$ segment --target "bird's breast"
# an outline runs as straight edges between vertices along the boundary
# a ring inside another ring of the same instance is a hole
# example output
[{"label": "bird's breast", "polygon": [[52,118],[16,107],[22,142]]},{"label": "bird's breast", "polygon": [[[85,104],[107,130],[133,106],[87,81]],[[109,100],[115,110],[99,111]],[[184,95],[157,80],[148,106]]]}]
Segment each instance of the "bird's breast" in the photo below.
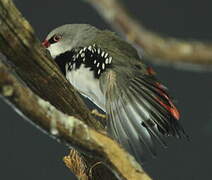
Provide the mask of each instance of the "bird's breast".
[{"label": "bird's breast", "polygon": [[112,64],[112,57],[100,47],[94,44],[84,47],[75,48],[60,54],[55,58],[56,63],[58,64],[61,70],[66,77],[69,81],[80,93],[88,98],[92,101],[103,110],[104,110],[105,98],[103,94],[100,89],[99,81],[100,77],[106,70],[111,68]]},{"label": "bird's breast", "polygon": [[105,110],[105,98],[100,88],[99,83],[99,79],[95,78],[94,76],[93,69],[92,71],[90,67],[87,67],[83,64],[81,64],[79,68],[76,68],[76,64],[73,64],[73,66],[71,70],[68,69],[68,64],[66,67],[66,77],[71,84],[84,96],[88,98],[95,104],[100,108],[103,110]]}]

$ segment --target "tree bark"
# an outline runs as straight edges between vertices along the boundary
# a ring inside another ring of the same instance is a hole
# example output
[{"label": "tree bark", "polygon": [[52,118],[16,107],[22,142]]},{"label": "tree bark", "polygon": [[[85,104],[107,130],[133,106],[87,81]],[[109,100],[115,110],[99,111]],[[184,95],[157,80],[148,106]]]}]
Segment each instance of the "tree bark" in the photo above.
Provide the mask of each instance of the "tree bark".
[{"label": "tree bark", "polygon": [[[38,96],[34,94],[31,90],[18,81],[16,77],[12,73],[10,68],[6,65],[2,63],[2,54],[0,57],[0,95],[9,102],[22,116],[38,126],[47,132],[48,134],[66,142],[69,146],[70,145],[74,147],[88,156],[93,158],[98,159],[103,163],[115,174],[118,179],[141,180],[150,180],[150,178],[142,169],[139,164],[137,164],[134,158],[126,153],[117,143],[102,133],[100,133],[95,130],[91,128],[82,121],[73,116],[67,115],[58,110],[52,105],[49,102],[42,99]],[[106,173],[108,174],[106,175],[103,170],[101,179],[107,178],[114,179],[114,175]],[[96,179],[94,176],[92,179]]]},{"label": "tree bark", "polygon": [[104,131],[104,126],[92,116],[75,90],[60,72],[57,66],[52,60],[48,58],[35,35],[34,31],[30,25],[16,8],[11,0],[1,0],[0,3],[0,62],[0,95],[5,100],[24,117],[44,131],[49,135],[61,141],[65,141],[67,145],[74,147],[80,152],[84,154],[87,169],[89,170],[94,164],[100,161],[109,168],[104,167],[95,169],[93,174],[99,174],[100,176],[94,175],[92,179],[118,179],[148,180],[150,178],[135,161],[132,157],[125,152],[117,143],[105,135]]}]

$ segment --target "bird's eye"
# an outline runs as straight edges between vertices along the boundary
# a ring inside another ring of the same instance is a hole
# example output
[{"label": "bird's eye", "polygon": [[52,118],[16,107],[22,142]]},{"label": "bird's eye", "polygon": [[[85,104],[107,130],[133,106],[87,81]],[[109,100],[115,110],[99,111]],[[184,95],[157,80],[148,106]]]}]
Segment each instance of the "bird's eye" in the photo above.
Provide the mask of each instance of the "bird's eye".
[{"label": "bird's eye", "polygon": [[53,37],[53,41],[56,42],[57,42],[63,37],[60,35],[54,35]]},{"label": "bird's eye", "polygon": [[56,43],[62,39],[62,35],[58,34],[56,34],[52,36],[48,41],[48,43],[52,44]]}]

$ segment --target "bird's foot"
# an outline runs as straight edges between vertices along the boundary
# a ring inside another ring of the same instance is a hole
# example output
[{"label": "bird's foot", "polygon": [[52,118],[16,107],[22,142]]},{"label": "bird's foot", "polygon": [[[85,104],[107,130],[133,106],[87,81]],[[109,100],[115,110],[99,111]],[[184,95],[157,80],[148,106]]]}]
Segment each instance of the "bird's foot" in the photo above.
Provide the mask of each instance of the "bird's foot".
[{"label": "bird's foot", "polygon": [[91,112],[91,114],[97,117],[104,119],[106,119],[106,115],[101,113],[99,113],[97,109],[93,109]]}]

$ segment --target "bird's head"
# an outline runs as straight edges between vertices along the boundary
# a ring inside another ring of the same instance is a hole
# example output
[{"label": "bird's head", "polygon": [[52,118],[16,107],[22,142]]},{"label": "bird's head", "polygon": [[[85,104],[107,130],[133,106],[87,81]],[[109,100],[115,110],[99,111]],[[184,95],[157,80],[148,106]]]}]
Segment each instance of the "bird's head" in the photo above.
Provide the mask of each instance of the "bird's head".
[{"label": "bird's head", "polygon": [[50,32],[42,43],[43,46],[48,49],[53,59],[54,58],[57,56],[78,46],[82,46],[81,42],[86,42],[86,41],[89,37],[90,39],[89,32],[93,32],[94,28],[95,27],[85,24],[65,24],[67,25],[63,25],[54,29]]},{"label": "bird's head", "polygon": [[65,25],[58,27],[54,29],[50,32],[42,43],[43,46],[47,49],[48,49],[52,57],[54,58],[60,54],[65,52],[66,51],[70,50],[72,42],[76,33],[75,28],[73,28],[73,25],[68,24],[66,25]]}]

